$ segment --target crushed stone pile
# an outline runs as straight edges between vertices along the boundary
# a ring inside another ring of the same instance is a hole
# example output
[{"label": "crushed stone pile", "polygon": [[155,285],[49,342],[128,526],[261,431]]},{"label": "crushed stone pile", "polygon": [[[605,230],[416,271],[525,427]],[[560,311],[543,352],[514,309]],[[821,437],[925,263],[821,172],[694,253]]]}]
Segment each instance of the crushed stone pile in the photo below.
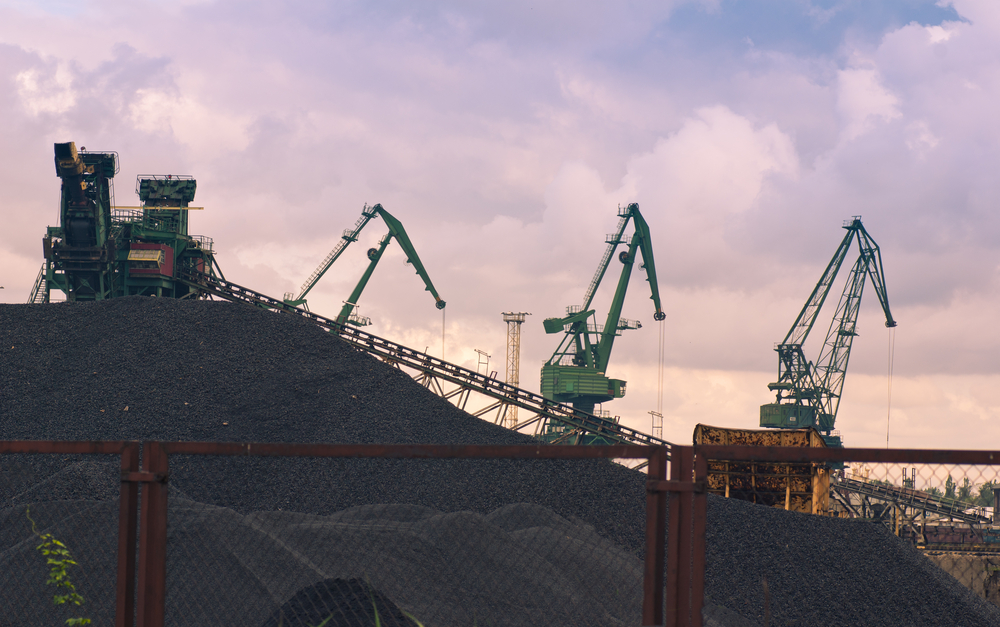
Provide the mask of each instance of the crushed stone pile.
[{"label": "crushed stone pile", "polygon": [[[639,625],[645,509],[645,475],[606,461],[341,460],[175,456],[171,460],[168,624],[273,624],[281,610],[307,625],[333,605],[359,613],[358,594],[366,594],[381,614],[402,625],[409,614],[427,626],[484,624],[615,625]],[[173,440],[357,443],[524,444],[534,440],[470,416],[427,391],[404,374],[298,318],[238,304],[133,297],[95,303],[0,306],[0,439]],[[727,627],[764,625],[763,578],[770,588],[771,625],[998,625],[1000,613],[880,526],[808,516],[712,497],[709,510],[706,624]],[[94,457],[4,456],[0,470],[0,606],[27,601],[44,580],[26,510],[38,524],[72,546],[80,564],[80,584],[96,624],[109,624],[113,612],[118,480],[116,460]],[[6,616],[0,625],[32,624]]]}]

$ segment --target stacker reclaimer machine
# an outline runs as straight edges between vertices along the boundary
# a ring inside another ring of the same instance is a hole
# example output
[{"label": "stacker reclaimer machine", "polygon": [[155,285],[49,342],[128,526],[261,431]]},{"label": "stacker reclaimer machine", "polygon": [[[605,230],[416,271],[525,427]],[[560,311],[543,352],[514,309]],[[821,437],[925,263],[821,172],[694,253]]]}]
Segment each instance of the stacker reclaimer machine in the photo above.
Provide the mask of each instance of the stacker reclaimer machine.
[{"label": "stacker reclaimer machine", "polygon": [[62,179],[59,226],[49,227],[43,239],[44,261],[28,302],[50,302],[52,290],[62,291],[69,301],[92,301],[131,295],[142,295],[179,298],[200,297],[203,293],[178,279],[180,270],[189,269],[211,276],[221,276],[210,238],[188,234],[189,211],[201,208],[189,207],[196,190],[196,180],[189,176],[139,175],[135,189],[143,205],[136,207],[115,207],[113,179],[118,172],[118,153],[77,151],[74,142],[55,144],[56,175]]}]

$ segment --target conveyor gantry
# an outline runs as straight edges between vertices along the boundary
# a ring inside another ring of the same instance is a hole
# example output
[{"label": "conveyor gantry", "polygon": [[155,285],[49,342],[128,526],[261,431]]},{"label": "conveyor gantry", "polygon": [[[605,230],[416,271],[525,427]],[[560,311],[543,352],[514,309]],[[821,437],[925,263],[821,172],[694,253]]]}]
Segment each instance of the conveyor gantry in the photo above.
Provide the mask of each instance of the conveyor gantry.
[{"label": "conveyor gantry", "polygon": [[[442,380],[457,385],[457,392],[442,395],[446,397],[459,397],[471,390],[492,398],[494,403],[476,414],[481,416],[492,409],[515,406],[534,413],[535,417],[520,423],[517,429],[554,420],[569,426],[576,439],[568,436],[560,443],[577,443],[585,434],[598,436],[617,443],[646,445],[671,446],[669,442],[619,424],[613,420],[586,413],[457,365],[376,336],[350,325],[338,324],[336,321],[235,284],[219,277],[185,269],[180,279],[189,286],[222,299],[254,305],[294,314],[308,319],[322,328],[335,333],[355,347],[376,356],[386,362],[411,368],[421,373],[425,386],[430,387],[429,381]],[[504,414],[498,413],[498,424]]]},{"label": "conveyor gantry", "polygon": [[950,499],[936,497],[928,493],[917,490],[846,478],[834,483],[834,489],[850,492],[869,498],[911,509],[935,514],[952,519],[975,524],[982,524],[991,523],[990,518],[972,509],[969,504]]}]

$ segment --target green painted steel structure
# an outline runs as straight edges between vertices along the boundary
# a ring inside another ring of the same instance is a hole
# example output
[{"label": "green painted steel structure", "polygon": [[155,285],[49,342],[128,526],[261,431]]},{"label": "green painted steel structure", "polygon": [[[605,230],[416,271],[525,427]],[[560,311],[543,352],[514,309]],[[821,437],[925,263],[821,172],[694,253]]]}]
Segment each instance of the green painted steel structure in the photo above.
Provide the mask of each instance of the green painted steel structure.
[{"label": "green painted steel structure", "polygon": [[[885,327],[895,327],[897,323],[891,315],[886,290],[880,250],[863,226],[859,215],[844,223],[847,233],[785,338],[775,349],[779,357],[778,381],[768,384],[768,389],[777,394],[776,402],[760,406],[760,426],[771,428],[816,428],[821,432],[828,446],[843,446],[840,437],[833,433],[853,340],[857,335],[856,325],[863,291],[867,276],[871,278],[886,319]],[[855,237],[858,241],[859,257],[853,266],[815,366],[805,358],[802,347],[813,327]]]},{"label": "green painted steel structure", "polygon": [[219,273],[210,238],[188,234],[190,204],[195,194],[197,182],[189,176],[139,175],[136,187],[142,207],[115,207],[113,181],[118,170],[118,153],[77,151],[74,142],[54,144],[56,173],[62,182],[59,226],[49,227],[43,240],[44,263],[28,302],[50,302],[53,290],[60,291],[71,301],[92,301],[131,295],[145,295],[178,298],[198,297],[199,292],[176,278],[179,269],[188,268],[211,274]]},{"label": "green painted steel structure", "polygon": [[[660,301],[651,240],[649,229],[636,204],[632,203],[619,212],[619,222],[616,232],[605,238],[608,246],[584,297],[582,306],[569,306],[565,317],[544,319],[543,323],[546,333],[564,332],[564,337],[550,359],[543,365],[541,373],[541,392],[544,397],[558,402],[569,403],[577,410],[593,414],[596,404],[623,397],[626,391],[626,381],[607,377],[606,373],[615,339],[623,330],[642,328],[638,321],[620,318],[631,274],[637,255],[642,255],[641,267],[645,270],[655,310],[654,319],[661,322],[665,317]],[[596,324],[596,311],[590,308],[595,294],[620,244],[628,247],[617,255],[623,266],[605,323],[602,327]],[[561,438],[567,426],[554,421],[549,424],[546,437],[553,439]],[[633,223],[635,232],[630,238],[624,235],[629,222]],[[604,443],[596,440],[587,443]]]},{"label": "green painted steel structure", "polygon": [[354,311],[362,293],[389,243],[395,239],[403,250],[408,264],[412,265],[425,284],[425,290],[430,292],[435,300],[435,307],[443,310],[447,303],[440,297],[424,267],[402,224],[379,204],[370,207],[365,205],[361,215],[353,229],[345,230],[340,241],[302,286],[297,297],[287,292],[283,300],[286,305],[308,309],[306,296],[339,257],[350,243],[357,241],[360,233],[370,220],[377,216],[381,217],[389,229],[388,233],[380,240],[377,248],[371,248],[366,252],[370,262],[358,283],[346,301],[336,319],[339,324],[351,324],[359,326],[366,326],[370,324],[370,319],[356,314]]}]

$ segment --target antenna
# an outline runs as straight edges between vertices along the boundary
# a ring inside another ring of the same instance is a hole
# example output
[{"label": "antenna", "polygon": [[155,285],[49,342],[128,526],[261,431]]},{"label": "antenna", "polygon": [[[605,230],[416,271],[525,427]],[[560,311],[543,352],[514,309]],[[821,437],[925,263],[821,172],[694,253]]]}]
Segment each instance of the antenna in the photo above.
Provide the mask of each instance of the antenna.
[{"label": "antenna", "polygon": [[479,373],[481,367],[485,366],[485,373],[489,375],[489,361],[491,357],[487,352],[477,348],[475,351],[479,356],[477,367],[477,373]]},{"label": "antenna", "polygon": [[663,423],[663,416],[661,412],[657,411],[648,411],[652,418],[652,433],[653,437],[662,439]]}]

